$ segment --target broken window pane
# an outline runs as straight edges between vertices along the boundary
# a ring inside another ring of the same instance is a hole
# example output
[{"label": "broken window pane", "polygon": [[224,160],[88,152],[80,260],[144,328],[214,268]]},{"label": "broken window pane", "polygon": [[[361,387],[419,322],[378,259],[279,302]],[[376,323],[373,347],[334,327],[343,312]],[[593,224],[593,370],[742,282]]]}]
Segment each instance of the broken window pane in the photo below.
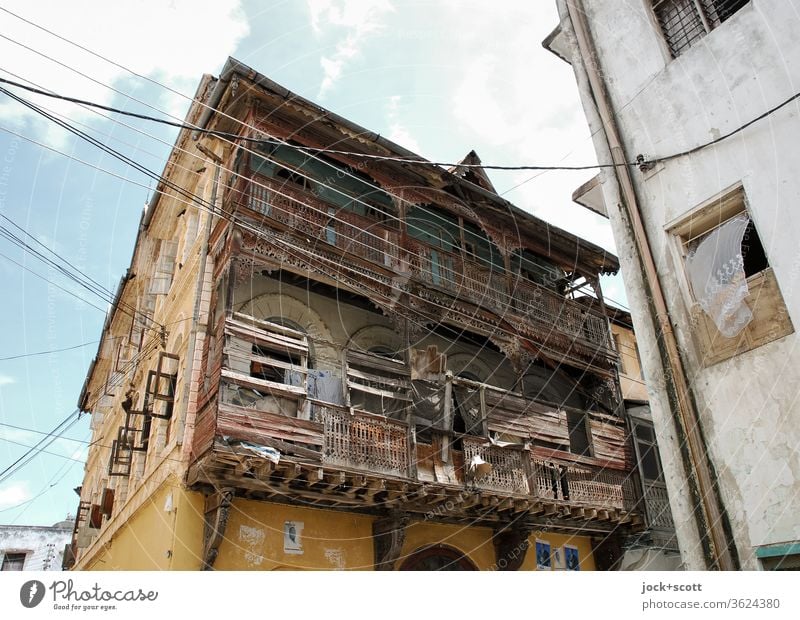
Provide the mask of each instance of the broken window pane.
[{"label": "broken window pane", "polygon": [[748,292],[742,252],[742,242],[749,223],[749,216],[742,214],[726,222],[700,240],[696,247],[690,251],[686,259],[687,272],[694,295],[702,308],[712,319],[722,335],[728,338],[736,337],[752,319],[752,313],[744,302]]}]

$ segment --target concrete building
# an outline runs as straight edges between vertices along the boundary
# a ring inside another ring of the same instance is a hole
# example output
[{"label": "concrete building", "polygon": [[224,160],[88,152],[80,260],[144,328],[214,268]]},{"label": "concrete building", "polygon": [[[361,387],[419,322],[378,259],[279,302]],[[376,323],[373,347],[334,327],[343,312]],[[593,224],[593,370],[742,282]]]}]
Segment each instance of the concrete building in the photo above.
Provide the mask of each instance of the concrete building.
[{"label": "concrete building", "polygon": [[93,437],[82,488],[74,548],[76,569],[543,569],[590,570],[615,564],[620,539],[644,527],[613,350],[598,278],[619,268],[615,257],[516,208],[497,195],[474,152],[448,171],[296,95],[231,58],[218,79],[205,76],[186,120],[198,129],[181,130],[154,197],[143,216],[130,269],[123,280],[80,399],[80,408],[92,414]]},{"label": "concrete building", "polygon": [[49,526],[0,525],[0,571],[62,571],[62,562],[65,548],[71,543],[74,522],[70,519]]},{"label": "concrete building", "polygon": [[796,173],[800,127],[796,98],[800,76],[800,20],[796,3],[777,0],[645,0],[633,3],[607,3],[558,0],[560,24],[543,44],[572,65],[599,162],[607,166],[578,192],[585,205],[609,216],[617,245],[650,395],[650,403],[684,563],[689,568],[758,569],[797,566],[800,547],[800,427],[797,423],[800,362],[794,325],[800,318],[798,233],[800,229],[800,179]]}]

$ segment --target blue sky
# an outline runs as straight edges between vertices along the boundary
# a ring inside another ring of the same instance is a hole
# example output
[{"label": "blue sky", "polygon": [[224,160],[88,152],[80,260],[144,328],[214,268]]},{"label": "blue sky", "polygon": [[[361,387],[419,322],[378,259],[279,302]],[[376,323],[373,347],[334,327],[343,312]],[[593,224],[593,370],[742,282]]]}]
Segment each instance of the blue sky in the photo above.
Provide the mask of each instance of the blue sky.
[{"label": "blue sky", "polygon": [[[32,83],[65,94],[153,115],[154,109],[183,118],[189,102],[159,84],[191,97],[203,72],[217,74],[229,54],[293,91],[432,160],[458,161],[473,147],[486,164],[593,164],[593,151],[570,68],[540,46],[557,22],[555,2],[392,1],[316,0],[268,3],[239,1],[95,3],[21,2],[13,0],[0,5],[118,63],[117,67],[0,11],[0,76]],[[152,183],[142,175],[40,119],[0,93],[0,211],[112,291],[129,263],[139,218]],[[96,343],[62,352],[0,361],[0,472],[39,440],[73,411],[100,334],[107,305],[4,240],[0,239],[0,281],[0,320],[6,328],[0,340],[0,358]],[[80,484],[90,427],[85,417],[35,459],[0,485],[0,523],[52,524],[77,508],[73,488]],[[591,172],[490,172],[497,190],[520,207],[613,251],[611,231],[603,219],[571,203],[571,191],[595,174]],[[37,98],[37,103],[92,129],[95,136],[160,174],[176,132],[161,126],[121,118],[130,128],[68,103]],[[603,283],[608,298],[626,302],[620,278]],[[50,284],[10,261],[15,261],[51,280]],[[54,287],[65,287],[100,310]],[[61,65],[20,46],[19,42],[58,61]]]}]

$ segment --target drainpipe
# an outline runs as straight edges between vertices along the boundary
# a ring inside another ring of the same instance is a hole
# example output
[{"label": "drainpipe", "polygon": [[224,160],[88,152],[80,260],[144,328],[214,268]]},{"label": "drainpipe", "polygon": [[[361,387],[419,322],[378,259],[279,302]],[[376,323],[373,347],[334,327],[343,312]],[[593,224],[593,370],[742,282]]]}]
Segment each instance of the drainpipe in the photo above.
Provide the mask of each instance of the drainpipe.
[{"label": "drainpipe", "polygon": [[678,414],[675,420],[679,435],[686,447],[684,457],[694,508],[693,512],[705,549],[705,557],[708,568],[727,570],[738,570],[738,558],[734,542],[726,529],[727,520],[702,432],[693,396],[690,390],[650,246],[641,217],[640,208],[614,115],[598,63],[598,57],[591,36],[581,0],[566,0],[567,10],[576,36],[581,57],[615,168],[615,174],[621,189],[624,212],[627,216],[646,284],[649,288],[650,309],[660,330],[661,343],[657,343],[663,362],[667,390],[671,407]]},{"label": "drainpipe", "polygon": [[[184,378],[183,405],[180,409],[186,413],[179,419],[177,434],[177,445],[181,445],[186,441],[186,446],[182,452],[187,457],[192,441],[194,431],[193,427],[189,437],[184,438],[185,429],[189,414],[189,402],[192,389],[192,378],[195,368],[195,348],[200,329],[200,322],[201,302],[207,264],[209,239],[214,218],[212,213],[207,213],[205,229],[200,255],[200,263],[194,303],[192,325],[187,352],[187,361]],[[211,200],[212,210],[216,208],[218,186],[220,175],[220,160],[215,157],[215,170],[213,179]],[[213,156],[213,153],[208,152],[207,156]],[[192,411],[193,417],[196,416],[196,411]]]}]

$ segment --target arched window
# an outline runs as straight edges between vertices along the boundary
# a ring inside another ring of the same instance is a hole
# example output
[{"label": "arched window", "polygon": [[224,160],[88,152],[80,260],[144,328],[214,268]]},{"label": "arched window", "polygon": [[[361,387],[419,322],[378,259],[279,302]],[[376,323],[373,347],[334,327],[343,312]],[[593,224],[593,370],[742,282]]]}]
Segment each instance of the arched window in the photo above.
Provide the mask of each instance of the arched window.
[{"label": "arched window", "polygon": [[402,565],[400,570],[407,571],[474,571],[478,568],[463,554],[454,549],[443,546],[434,546],[419,550],[410,556]]}]

